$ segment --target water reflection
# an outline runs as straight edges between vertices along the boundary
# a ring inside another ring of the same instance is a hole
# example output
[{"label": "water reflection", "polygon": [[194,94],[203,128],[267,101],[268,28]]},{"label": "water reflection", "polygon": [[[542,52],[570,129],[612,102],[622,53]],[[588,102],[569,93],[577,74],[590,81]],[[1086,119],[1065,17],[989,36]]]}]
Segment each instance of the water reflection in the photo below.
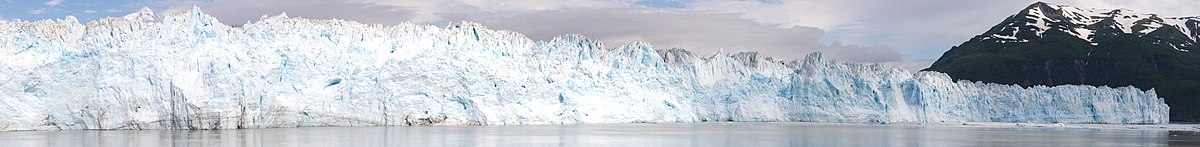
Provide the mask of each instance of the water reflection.
[{"label": "water reflection", "polygon": [[819,125],[799,123],[708,123],[704,124],[642,124],[586,125],[506,126],[401,127],[338,127],[226,130],[193,130],[54,131],[0,132],[0,145],[9,146],[631,146],[872,146],[1113,146],[1157,146],[1174,145],[1193,146],[1200,145],[1200,134],[1189,132],[1033,128],[1025,129],[967,128],[893,126],[853,126]]}]

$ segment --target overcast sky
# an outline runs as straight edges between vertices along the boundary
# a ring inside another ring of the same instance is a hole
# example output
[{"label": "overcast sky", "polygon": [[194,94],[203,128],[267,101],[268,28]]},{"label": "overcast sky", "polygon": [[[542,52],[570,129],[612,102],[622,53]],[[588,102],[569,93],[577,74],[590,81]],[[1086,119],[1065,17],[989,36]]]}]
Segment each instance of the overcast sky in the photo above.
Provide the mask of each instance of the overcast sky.
[{"label": "overcast sky", "polygon": [[[721,48],[728,52],[758,51],[779,59],[795,59],[815,51],[825,52],[827,56],[848,61],[892,64],[910,69],[924,68],[948,49],[982,32],[1036,0],[1029,0],[714,0],[407,0],[164,0],[158,1],[136,0],[110,0],[106,1],[82,0],[5,0],[0,6],[0,19],[21,19],[30,20],[76,16],[83,21],[110,16],[122,16],[143,7],[150,7],[158,13],[181,11],[196,6],[228,25],[237,25],[256,20],[264,15],[277,15],[285,11],[289,16],[320,19],[336,18],[367,23],[394,24],[407,21],[443,26],[449,22],[470,21],[482,23],[490,28],[512,30],[523,33],[534,39],[545,40],[564,34],[580,34],[604,41],[611,48],[633,41],[648,41],[658,48],[680,47],[708,56]],[[1128,8],[1140,13],[1156,13],[1168,16],[1200,16],[1200,0],[1046,0],[1051,3],[1091,8]]]}]

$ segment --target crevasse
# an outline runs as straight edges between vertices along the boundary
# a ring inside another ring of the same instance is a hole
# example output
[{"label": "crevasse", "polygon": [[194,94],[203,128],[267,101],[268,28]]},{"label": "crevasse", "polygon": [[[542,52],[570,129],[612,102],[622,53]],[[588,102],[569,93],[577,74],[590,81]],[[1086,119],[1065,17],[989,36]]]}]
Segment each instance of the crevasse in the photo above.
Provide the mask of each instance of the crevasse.
[{"label": "crevasse", "polygon": [[0,130],[117,129],[227,129],[326,126],[569,124],[665,122],[761,121],[852,122],[1012,122],[1051,123],[1166,123],[1168,106],[1151,90],[1082,86],[1033,87],[952,81],[945,74],[933,72],[912,73],[895,67],[840,62],[823,58],[818,52],[797,60],[778,60],[752,52],[698,56],[684,49],[657,49],[646,43],[638,42],[611,48],[597,41],[576,35],[564,35],[548,41],[535,41],[514,32],[490,29],[468,21],[440,27],[408,23],[386,26],[336,20],[315,20],[274,16],[233,28],[196,9],[158,17],[146,10],[123,18],[107,18],[81,24],[74,18],[34,21],[0,21]]}]

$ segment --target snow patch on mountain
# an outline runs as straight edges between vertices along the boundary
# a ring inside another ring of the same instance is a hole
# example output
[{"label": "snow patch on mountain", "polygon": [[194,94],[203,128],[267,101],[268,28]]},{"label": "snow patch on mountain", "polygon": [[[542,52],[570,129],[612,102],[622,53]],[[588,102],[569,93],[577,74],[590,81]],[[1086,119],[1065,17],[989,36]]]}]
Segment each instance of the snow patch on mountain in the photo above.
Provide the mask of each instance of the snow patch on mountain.
[{"label": "snow patch on mountain", "polygon": [[1111,35],[1116,34],[1132,34],[1141,37],[1165,27],[1173,28],[1188,37],[1190,43],[1180,43],[1186,45],[1172,45],[1177,50],[1185,52],[1200,36],[1194,24],[1198,17],[1161,17],[1156,14],[1149,14],[1137,13],[1127,9],[1102,9],[1080,8],[1063,5],[1055,5],[1039,2],[1031,5],[1006,21],[1005,25],[1001,26],[1001,30],[995,31],[979,36],[978,39],[1002,42],[1027,42],[1032,39],[1043,38],[1048,31],[1056,31],[1066,33],[1077,37],[1083,40],[1096,44],[1095,37],[1099,34]]}]

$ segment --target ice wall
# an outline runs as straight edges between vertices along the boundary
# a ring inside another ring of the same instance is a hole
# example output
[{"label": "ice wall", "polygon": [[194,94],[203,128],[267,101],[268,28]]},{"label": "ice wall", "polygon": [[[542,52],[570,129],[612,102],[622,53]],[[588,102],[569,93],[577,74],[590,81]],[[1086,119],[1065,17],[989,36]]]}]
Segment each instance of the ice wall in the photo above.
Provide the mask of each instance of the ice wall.
[{"label": "ice wall", "polygon": [[646,43],[637,42],[618,47],[607,47],[600,42],[577,35],[566,35],[547,41],[535,41],[514,32],[490,29],[468,21],[441,27],[408,23],[386,26],[336,20],[315,20],[275,15],[240,27],[230,27],[195,8],[191,11],[157,16],[146,10],[123,18],[108,18],[81,24],[72,17],[58,20],[22,21],[0,21],[0,131],[76,129],[223,129],[323,126],[580,124],[603,123],[741,121],[883,122],[1166,123],[1168,107],[1152,91],[1140,91],[1131,87],[1116,88],[1081,86],[1030,87],[952,81],[945,74],[930,72],[911,73],[895,67],[840,62],[822,58],[818,52],[798,60],[778,60],[755,53],[722,53],[705,57],[680,49],[657,49]]}]

